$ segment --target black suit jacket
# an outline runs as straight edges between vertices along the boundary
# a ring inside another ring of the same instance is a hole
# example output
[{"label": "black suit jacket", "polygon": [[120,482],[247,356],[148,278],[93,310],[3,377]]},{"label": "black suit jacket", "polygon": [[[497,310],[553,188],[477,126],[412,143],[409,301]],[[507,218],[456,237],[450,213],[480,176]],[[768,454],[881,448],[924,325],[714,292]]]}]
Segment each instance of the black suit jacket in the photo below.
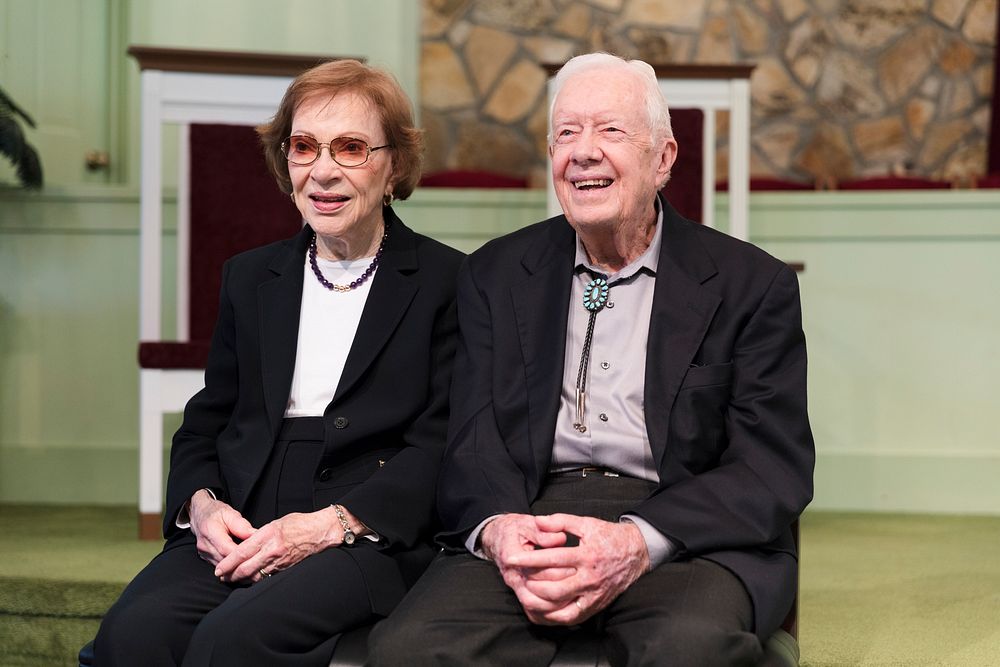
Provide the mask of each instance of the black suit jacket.
[{"label": "black suit jacket", "polygon": [[[811,499],[814,449],[806,411],[806,355],[796,276],[786,265],[753,246],[686,220],[665,204],[662,239],[648,338],[644,393],[646,427],[660,479],[658,490],[632,510],[682,547],[678,558],[705,557],[726,566],[742,580],[754,600],[757,634],[767,636],[779,626],[796,592],[797,562],[790,526]],[[483,518],[502,512],[528,513],[548,473],[563,376],[567,313],[575,249],[575,233],[561,215],[493,241],[469,257],[458,279],[459,344],[453,385],[449,441],[439,483],[438,506],[445,528],[440,540],[457,550]]]},{"label": "black suit jacket", "polygon": [[[434,485],[447,431],[448,395],[456,339],[455,279],[463,254],[406,228],[389,207],[384,210],[390,234],[335,395],[325,412],[327,448],[338,456],[337,474],[313,491],[317,508],[338,501],[380,536],[379,550],[409,567],[408,580],[432,555]],[[289,396],[294,369],[305,258],[312,231],[307,225],[296,237],[237,255],[224,265],[218,318],[205,375],[206,386],[186,406],[183,423],[173,439],[164,526],[167,539],[178,533],[174,521],[184,503],[200,488],[219,489],[223,500],[243,512],[276,442]]]}]

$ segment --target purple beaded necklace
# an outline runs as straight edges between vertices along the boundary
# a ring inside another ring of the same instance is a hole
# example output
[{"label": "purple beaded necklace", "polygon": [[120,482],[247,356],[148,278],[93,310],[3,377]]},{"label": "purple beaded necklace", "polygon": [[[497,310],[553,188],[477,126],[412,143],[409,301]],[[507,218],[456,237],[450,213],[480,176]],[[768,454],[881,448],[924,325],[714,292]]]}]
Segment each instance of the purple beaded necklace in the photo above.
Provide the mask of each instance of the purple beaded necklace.
[{"label": "purple beaded necklace", "polygon": [[347,292],[355,289],[363,284],[373,275],[377,268],[383,253],[388,233],[388,224],[384,229],[383,235],[376,253],[372,261],[361,276],[347,285],[341,285],[333,284],[324,277],[317,263],[317,237],[314,231],[308,252],[310,264],[315,275],[318,280],[323,286],[329,290],[339,292]]}]

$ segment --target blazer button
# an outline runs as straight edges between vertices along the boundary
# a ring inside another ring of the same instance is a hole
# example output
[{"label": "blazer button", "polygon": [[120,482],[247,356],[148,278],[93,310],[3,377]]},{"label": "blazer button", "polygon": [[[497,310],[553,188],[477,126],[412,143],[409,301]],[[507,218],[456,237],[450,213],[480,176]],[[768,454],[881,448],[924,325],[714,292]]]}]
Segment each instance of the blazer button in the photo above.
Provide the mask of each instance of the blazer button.
[{"label": "blazer button", "polygon": [[349,424],[349,420],[345,417],[339,416],[334,419],[334,427],[338,429],[342,429],[346,428]]},{"label": "blazer button", "polygon": [[319,473],[318,477],[319,481],[324,482],[328,481],[332,476],[332,468],[325,468]]}]

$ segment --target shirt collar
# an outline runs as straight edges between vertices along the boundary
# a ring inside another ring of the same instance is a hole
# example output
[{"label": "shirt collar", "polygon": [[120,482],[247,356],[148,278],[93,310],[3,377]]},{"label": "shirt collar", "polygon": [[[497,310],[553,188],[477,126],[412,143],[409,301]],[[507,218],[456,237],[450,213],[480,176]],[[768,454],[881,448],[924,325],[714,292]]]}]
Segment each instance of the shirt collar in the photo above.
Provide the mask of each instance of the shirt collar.
[{"label": "shirt collar", "polygon": [[[652,275],[656,275],[662,239],[663,208],[658,195],[655,201],[657,215],[654,236],[645,252],[624,268],[612,276],[606,276],[610,280],[629,277],[644,269]],[[594,274],[604,274],[588,261],[587,255],[578,233],[576,237],[575,272],[586,270]]]}]

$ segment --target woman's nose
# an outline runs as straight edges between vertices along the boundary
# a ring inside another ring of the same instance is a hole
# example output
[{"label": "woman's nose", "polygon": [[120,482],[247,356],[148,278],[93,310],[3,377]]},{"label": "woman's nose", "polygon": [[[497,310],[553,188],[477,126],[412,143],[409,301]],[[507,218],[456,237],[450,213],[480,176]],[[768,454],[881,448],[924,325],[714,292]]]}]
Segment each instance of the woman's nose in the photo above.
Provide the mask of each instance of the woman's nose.
[{"label": "woman's nose", "polygon": [[328,181],[340,175],[341,166],[333,159],[331,152],[327,147],[321,145],[319,155],[315,162],[311,165],[312,169],[310,174],[313,179],[319,181]]}]

